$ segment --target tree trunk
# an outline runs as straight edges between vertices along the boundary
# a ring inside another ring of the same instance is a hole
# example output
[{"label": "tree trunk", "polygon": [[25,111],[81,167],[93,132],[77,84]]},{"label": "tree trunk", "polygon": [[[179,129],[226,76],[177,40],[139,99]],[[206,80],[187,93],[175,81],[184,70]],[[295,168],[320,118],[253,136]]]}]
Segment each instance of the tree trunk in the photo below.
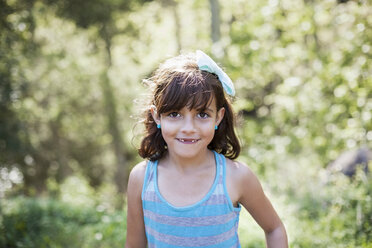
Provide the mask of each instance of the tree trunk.
[{"label": "tree trunk", "polygon": [[111,51],[111,35],[107,31],[107,26],[104,26],[102,30],[101,35],[105,43],[106,57],[106,67],[102,74],[101,81],[101,86],[103,93],[105,108],[107,119],[107,123],[109,132],[112,137],[112,145],[116,159],[116,170],[115,174],[114,179],[119,195],[119,199],[118,208],[123,202],[124,198],[124,194],[126,191],[127,185],[127,181],[129,173],[126,154],[125,150],[123,143],[122,134],[118,124],[117,108],[115,99],[114,90],[111,84],[110,80],[108,76],[108,72],[112,64]]},{"label": "tree trunk", "polygon": [[181,38],[181,28],[180,19],[178,11],[178,3],[174,1],[173,0],[172,8],[171,6],[175,22],[175,33],[177,45],[177,52],[180,53],[182,49]]},{"label": "tree trunk", "polygon": [[218,0],[209,0],[210,4],[211,12],[211,35],[212,41],[213,43],[217,43],[220,39],[220,9]]}]

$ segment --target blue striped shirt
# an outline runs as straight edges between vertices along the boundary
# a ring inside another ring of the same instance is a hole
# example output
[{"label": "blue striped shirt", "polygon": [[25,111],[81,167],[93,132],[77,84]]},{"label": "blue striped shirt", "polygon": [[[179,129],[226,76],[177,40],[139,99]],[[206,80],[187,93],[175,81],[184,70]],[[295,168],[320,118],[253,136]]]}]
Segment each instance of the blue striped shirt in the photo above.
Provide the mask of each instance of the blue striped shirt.
[{"label": "blue striped shirt", "polygon": [[239,219],[239,215],[241,207],[234,207],[227,192],[226,183],[226,160],[224,156],[214,151],[216,166],[216,175],[213,185],[205,197],[198,202],[192,205],[184,207],[176,207],[167,202],[160,194],[157,183],[157,169],[158,161],[153,162],[149,161],[147,165],[142,193],[142,201],[146,234],[149,248],[175,248],[196,247],[219,248],[230,248],[228,247],[240,248],[239,238],[237,232]]}]

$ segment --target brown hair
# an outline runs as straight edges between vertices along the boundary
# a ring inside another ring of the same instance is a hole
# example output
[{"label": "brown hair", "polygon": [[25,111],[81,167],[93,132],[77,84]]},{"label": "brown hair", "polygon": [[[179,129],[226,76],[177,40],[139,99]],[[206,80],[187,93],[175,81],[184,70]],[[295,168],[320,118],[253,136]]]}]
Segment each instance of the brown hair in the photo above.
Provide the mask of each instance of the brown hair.
[{"label": "brown hair", "polygon": [[[234,114],[229,99],[226,97],[221,84],[216,75],[199,69],[194,54],[182,55],[167,60],[156,70],[153,77],[146,81],[150,83],[154,86],[151,104],[155,106],[159,115],[171,111],[176,111],[181,109],[186,106],[190,109],[195,109],[201,111],[206,109],[214,96],[216,100],[217,110],[223,107],[225,108],[225,114],[215,133],[214,138],[208,146],[208,148],[224,155],[229,158],[233,159],[237,158],[240,152],[240,145],[234,129]],[[139,150],[139,155],[144,158],[149,159],[153,161],[161,158],[167,150],[167,145],[162,136],[161,130],[157,128],[156,124],[151,114],[150,107],[145,112],[145,136],[142,141]]]}]

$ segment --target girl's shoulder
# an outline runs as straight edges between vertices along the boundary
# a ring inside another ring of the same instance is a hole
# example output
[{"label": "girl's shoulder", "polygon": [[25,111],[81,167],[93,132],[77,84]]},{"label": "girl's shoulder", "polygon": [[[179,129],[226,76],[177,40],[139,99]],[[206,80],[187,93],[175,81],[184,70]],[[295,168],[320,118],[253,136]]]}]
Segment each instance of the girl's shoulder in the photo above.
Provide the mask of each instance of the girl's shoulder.
[{"label": "girl's shoulder", "polygon": [[251,194],[261,191],[261,185],[257,177],[250,167],[244,163],[239,161],[229,160],[231,159],[226,158],[226,175],[228,188],[234,191],[235,196],[240,200],[242,196],[248,192]]},{"label": "girl's shoulder", "polygon": [[140,176],[145,174],[146,169],[148,161],[146,160],[144,160],[137,164],[133,167],[130,174],[132,174],[136,176]]},{"label": "girl's shoulder", "polygon": [[255,177],[255,176],[254,172],[250,169],[248,165],[242,162],[234,160],[232,160],[228,158],[226,158],[226,170],[228,175],[236,180],[248,180],[253,177]]},{"label": "girl's shoulder", "polygon": [[142,161],[134,166],[131,171],[129,177],[128,185],[129,187],[132,186],[131,188],[142,188],[146,171],[147,163],[147,161]]}]

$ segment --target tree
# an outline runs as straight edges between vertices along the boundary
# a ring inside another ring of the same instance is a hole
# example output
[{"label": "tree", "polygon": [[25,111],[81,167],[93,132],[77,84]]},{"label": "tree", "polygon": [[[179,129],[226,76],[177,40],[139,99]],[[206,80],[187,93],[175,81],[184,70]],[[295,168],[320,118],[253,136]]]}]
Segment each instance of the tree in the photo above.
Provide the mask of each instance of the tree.
[{"label": "tree", "polygon": [[[99,54],[104,54],[104,66],[100,67],[99,77],[103,100],[104,110],[98,112],[106,115],[107,131],[112,138],[112,148],[116,157],[117,171],[115,177],[118,192],[123,193],[126,189],[126,182],[128,175],[128,161],[131,157],[132,151],[124,145],[122,134],[118,122],[115,90],[111,84],[108,74],[112,65],[111,45],[113,37],[126,31],[118,29],[115,22],[118,16],[132,11],[147,1],[22,1],[7,3],[2,1],[1,12],[2,27],[1,38],[1,81],[1,113],[0,142],[2,151],[1,166],[16,167],[21,171],[25,183],[24,188],[28,194],[40,194],[46,191],[46,182],[49,176],[60,182],[73,171],[70,165],[72,160],[78,161],[92,186],[96,187],[100,185],[104,174],[104,167],[99,166],[100,141],[92,141],[90,136],[84,136],[80,133],[79,141],[69,135],[70,130],[65,129],[65,122],[69,120],[71,113],[75,113],[84,118],[85,113],[97,112],[97,104],[92,102],[87,105],[72,95],[67,98],[62,98],[67,88],[54,87],[52,91],[42,93],[35,89],[37,82],[51,82],[52,78],[46,79],[53,73],[59,73],[63,70],[60,66],[62,60],[67,61],[69,70],[66,75],[74,75],[78,76],[77,65],[63,57],[63,50],[52,53],[45,53],[38,49],[38,42],[44,42],[34,40],[35,21],[34,16],[43,13],[47,15],[53,12],[67,20],[71,20],[80,28],[84,30],[95,30],[100,40],[95,42],[95,48]],[[46,108],[52,107],[51,103],[58,102],[57,112],[48,113],[47,122],[41,121],[46,119],[42,117]],[[28,68],[33,68],[33,73],[23,74]],[[34,104],[32,108],[24,107],[26,102]],[[91,80],[80,73],[80,80]],[[71,109],[74,104],[77,108]],[[20,106],[15,110],[15,105]],[[38,93],[38,97],[33,96]]]}]

